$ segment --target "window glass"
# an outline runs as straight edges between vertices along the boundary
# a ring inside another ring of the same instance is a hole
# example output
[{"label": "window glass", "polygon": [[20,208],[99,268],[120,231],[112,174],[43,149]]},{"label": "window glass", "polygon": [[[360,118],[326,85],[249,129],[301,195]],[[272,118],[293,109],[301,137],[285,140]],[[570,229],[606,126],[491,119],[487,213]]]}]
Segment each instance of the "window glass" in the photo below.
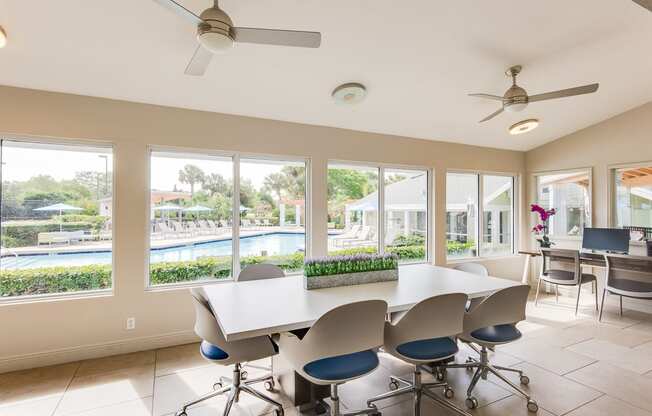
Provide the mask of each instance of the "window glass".
[{"label": "window glass", "polygon": [[302,270],[306,244],[306,169],[305,162],[298,162],[270,160],[240,159],[240,263],[242,268],[251,263],[262,262],[276,264],[288,272]]},{"label": "window glass", "polygon": [[391,169],[384,169],[384,176],[385,191],[384,196],[385,224],[385,248],[386,252],[398,254],[400,262],[423,261],[427,259],[428,218],[427,214],[428,202],[428,176],[426,171]]},{"label": "window glass", "polygon": [[619,227],[641,227],[639,231],[645,234],[643,237],[652,238],[652,164],[634,168],[615,169],[613,172],[615,184],[615,225]]},{"label": "window glass", "polygon": [[229,278],[232,274],[233,238],[232,218],[233,214],[233,163],[231,158],[198,154],[152,151],[150,163],[150,265],[150,285],[156,285]]},{"label": "window glass", "polygon": [[449,259],[471,257],[478,256],[477,243],[478,224],[477,220],[479,187],[478,186],[478,174],[454,173],[447,173],[446,186],[446,227],[447,255]]},{"label": "window glass", "polygon": [[509,176],[502,176],[482,175],[483,191],[483,239],[481,250],[482,256],[503,255],[513,253],[513,241],[512,237],[513,227],[513,209],[514,205],[513,196],[513,177]]},{"label": "window glass", "polygon": [[378,194],[379,174],[379,168],[330,164],[328,168],[328,225],[329,229],[328,246],[328,251],[331,255],[362,253],[374,253],[378,251],[378,214],[379,198]]},{"label": "window glass", "polygon": [[0,264],[0,297],[14,297],[30,295],[42,295],[108,289],[112,287],[112,259],[113,157],[111,147],[63,144],[56,144],[3,140],[1,144],[1,198],[0,235],[1,239]]},{"label": "window glass", "polygon": [[589,172],[585,171],[577,172],[571,172],[537,176],[537,203],[546,209],[556,209],[557,213],[550,218],[549,233],[554,236],[582,236],[584,226],[590,225],[590,179]]}]

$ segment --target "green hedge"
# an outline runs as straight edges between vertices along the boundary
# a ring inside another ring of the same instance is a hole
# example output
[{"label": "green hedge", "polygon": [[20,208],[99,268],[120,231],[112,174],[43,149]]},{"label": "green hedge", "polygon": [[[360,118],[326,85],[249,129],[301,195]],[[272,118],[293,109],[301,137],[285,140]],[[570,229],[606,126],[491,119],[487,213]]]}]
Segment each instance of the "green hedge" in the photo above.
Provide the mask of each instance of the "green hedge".
[{"label": "green hedge", "polygon": [[[36,246],[38,242],[38,234],[44,232],[52,232],[59,231],[60,227],[59,223],[51,222],[53,223],[30,224],[26,225],[8,224],[2,226],[3,247],[13,247]],[[63,223],[61,229],[64,231],[93,230],[93,223],[87,222],[71,222],[67,223]]]},{"label": "green hedge", "polygon": [[0,297],[32,295],[102,289],[111,288],[111,267],[107,265],[88,265],[90,266],[59,267],[13,270],[4,270],[0,272]]},{"label": "green hedge", "polygon": [[471,249],[475,248],[475,241],[470,241],[463,243],[458,241],[448,240],[447,243],[447,252],[449,255],[462,254]]}]

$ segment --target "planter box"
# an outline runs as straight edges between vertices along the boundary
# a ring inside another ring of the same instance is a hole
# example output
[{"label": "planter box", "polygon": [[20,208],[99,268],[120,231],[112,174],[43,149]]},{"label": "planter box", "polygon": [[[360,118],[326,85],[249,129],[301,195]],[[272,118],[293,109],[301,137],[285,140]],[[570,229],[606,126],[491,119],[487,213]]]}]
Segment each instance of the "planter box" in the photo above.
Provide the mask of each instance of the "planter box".
[{"label": "planter box", "polygon": [[304,276],[304,288],[308,290],[344,286],[391,281],[398,281],[398,269],[390,269],[392,270],[387,270],[364,272],[330,275],[308,277]]}]

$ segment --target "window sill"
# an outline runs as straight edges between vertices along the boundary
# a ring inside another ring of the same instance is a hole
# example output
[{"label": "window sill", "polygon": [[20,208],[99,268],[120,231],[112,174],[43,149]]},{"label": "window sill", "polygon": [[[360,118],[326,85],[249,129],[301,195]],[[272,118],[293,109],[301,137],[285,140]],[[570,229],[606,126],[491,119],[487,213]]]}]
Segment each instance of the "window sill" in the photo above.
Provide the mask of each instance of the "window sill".
[{"label": "window sill", "polygon": [[38,303],[51,302],[72,301],[99,298],[106,298],[113,297],[114,295],[113,289],[102,289],[104,290],[99,290],[80,292],[63,293],[25,296],[5,297],[0,297],[0,306],[9,305],[21,305]]},{"label": "window sill", "polygon": [[235,280],[231,277],[223,279],[215,280],[203,280],[190,282],[174,283],[159,285],[149,285],[145,288],[145,292],[164,292],[173,291],[184,290],[197,287],[233,282]]},{"label": "window sill", "polygon": [[503,260],[516,259],[522,257],[518,254],[514,253],[515,254],[509,254],[497,256],[474,257],[470,257],[454,259],[447,259],[446,265],[452,265],[464,263],[479,262],[488,261]]}]

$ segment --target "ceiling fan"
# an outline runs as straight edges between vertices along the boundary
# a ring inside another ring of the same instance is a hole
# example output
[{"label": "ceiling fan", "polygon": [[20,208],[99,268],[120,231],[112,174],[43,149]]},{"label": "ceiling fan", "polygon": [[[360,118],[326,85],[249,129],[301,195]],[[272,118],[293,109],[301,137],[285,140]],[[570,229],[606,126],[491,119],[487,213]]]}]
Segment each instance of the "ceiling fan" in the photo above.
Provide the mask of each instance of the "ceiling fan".
[{"label": "ceiling fan", "polygon": [[469,94],[469,96],[484,98],[502,102],[502,107],[498,110],[481,120],[480,123],[490,120],[504,111],[512,112],[516,112],[524,110],[530,102],[541,101],[592,93],[598,90],[599,85],[598,83],[572,88],[529,96],[525,90],[516,84],[516,78],[522,69],[522,66],[518,65],[509,68],[505,73],[507,76],[512,78],[512,86],[506,91],[502,97],[500,96],[479,93],[475,94]]},{"label": "ceiling fan", "polygon": [[213,55],[225,52],[232,47],[234,42],[314,48],[319,48],[321,41],[321,34],[317,32],[282,30],[255,28],[234,27],[231,19],[218,5],[218,0],[214,0],[214,6],[205,10],[198,16],[174,0],[154,0],[197,26],[197,39],[199,44],[185,70],[185,74],[197,76],[203,75],[208,66]]},{"label": "ceiling fan", "polygon": [[650,11],[652,11],[652,0],[633,0],[634,2],[647,9]]}]

